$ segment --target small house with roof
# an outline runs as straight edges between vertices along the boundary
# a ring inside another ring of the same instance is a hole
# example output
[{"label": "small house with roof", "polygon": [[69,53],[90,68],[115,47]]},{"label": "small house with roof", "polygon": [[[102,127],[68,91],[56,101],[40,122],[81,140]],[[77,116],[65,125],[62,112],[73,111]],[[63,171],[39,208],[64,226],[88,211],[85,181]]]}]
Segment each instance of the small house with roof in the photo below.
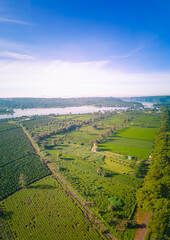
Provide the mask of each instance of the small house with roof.
[{"label": "small house with roof", "polygon": [[150,163],[152,158],[152,154],[150,155],[149,156],[147,163]]},{"label": "small house with roof", "polygon": [[94,152],[97,152],[99,150],[96,142],[95,142],[92,148],[93,153]]}]

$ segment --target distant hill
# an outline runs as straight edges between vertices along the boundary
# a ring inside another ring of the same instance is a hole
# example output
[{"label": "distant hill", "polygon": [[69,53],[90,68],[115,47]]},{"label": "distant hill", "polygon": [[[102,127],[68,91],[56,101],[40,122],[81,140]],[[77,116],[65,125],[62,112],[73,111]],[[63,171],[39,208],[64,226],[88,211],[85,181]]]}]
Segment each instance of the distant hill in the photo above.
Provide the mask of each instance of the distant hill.
[{"label": "distant hill", "polygon": [[119,98],[122,100],[128,102],[145,102],[160,103],[170,103],[170,96],[146,96],[144,97],[131,97]]},{"label": "distant hill", "polygon": [[113,107],[142,107],[142,104],[138,103],[130,102],[125,102],[120,99],[111,97],[91,97],[87,98],[0,98],[0,107],[17,108],[23,108],[21,109],[30,108],[42,108],[63,107],[82,106],[87,105],[92,105],[100,107],[104,106]]}]

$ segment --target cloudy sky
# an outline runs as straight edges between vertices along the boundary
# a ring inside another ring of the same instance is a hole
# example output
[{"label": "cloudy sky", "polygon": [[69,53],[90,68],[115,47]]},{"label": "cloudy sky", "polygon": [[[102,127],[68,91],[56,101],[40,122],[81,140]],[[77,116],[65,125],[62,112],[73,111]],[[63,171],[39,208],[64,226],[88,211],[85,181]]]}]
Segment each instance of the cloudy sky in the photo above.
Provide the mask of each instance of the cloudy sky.
[{"label": "cloudy sky", "polygon": [[170,0],[164,0],[93,0],[87,1],[73,0],[0,0],[0,97],[72,97],[105,96],[121,97],[128,96],[170,95]]}]

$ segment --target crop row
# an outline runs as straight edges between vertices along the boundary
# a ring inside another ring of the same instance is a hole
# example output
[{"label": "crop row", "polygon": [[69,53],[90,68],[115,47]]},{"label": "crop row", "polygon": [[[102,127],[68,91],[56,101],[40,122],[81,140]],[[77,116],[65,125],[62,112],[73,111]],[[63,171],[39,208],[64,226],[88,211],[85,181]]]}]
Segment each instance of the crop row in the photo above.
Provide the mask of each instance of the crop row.
[{"label": "crop row", "polygon": [[[2,206],[7,209],[7,213],[12,211],[12,219],[7,219],[6,222],[9,226],[14,239],[22,239],[26,240],[33,239],[51,239],[64,240],[75,239],[79,240],[96,239],[94,240],[106,239],[99,235],[95,228],[85,216],[78,202],[73,198],[71,198],[61,185],[55,180],[51,177],[46,177],[31,185],[27,188],[21,191],[16,193],[12,196],[2,202]],[[2,229],[3,231],[2,235],[5,240],[5,234],[7,230],[4,226]]]},{"label": "crop row", "polygon": [[3,131],[4,131],[11,129],[16,128],[19,126],[17,125],[12,123],[4,122],[0,122],[0,132]]},{"label": "crop row", "polygon": [[41,178],[50,174],[50,172],[46,166],[40,159],[38,155],[34,154],[32,154],[9,164],[3,167],[1,167],[0,182],[0,199],[2,199],[10,195],[25,185],[25,186]]},{"label": "crop row", "polygon": [[0,147],[1,145],[0,152],[0,165],[1,167],[6,164],[23,157],[28,155],[31,154],[35,153],[35,152],[27,138],[20,127],[18,128],[9,130],[1,132],[0,135]]},{"label": "crop row", "polygon": [[132,125],[137,126],[152,128],[159,128],[160,124],[160,114],[155,113],[151,113],[145,112],[147,113],[139,112],[131,112],[132,120]]},{"label": "crop row", "polygon": [[[111,181],[113,180],[99,175],[97,174],[97,170],[96,168],[96,173],[91,172],[87,169],[84,168],[84,169],[65,161],[60,161],[56,162],[60,165],[63,170],[61,173],[65,178],[71,182],[76,190],[89,201],[91,201],[95,202],[95,208],[107,214],[107,208],[109,204],[108,198],[113,196],[121,198],[124,202],[125,203],[124,207],[123,212],[124,217],[130,216],[129,215],[131,211],[131,203],[135,203],[135,191],[132,189],[118,183]],[[119,191],[116,190],[119,189]],[[101,200],[102,197],[102,202]]]},{"label": "crop row", "polygon": [[[131,216],[133,209],[134,204],[136,203],[135,190],[122,184],[115,182],[108,178],[92,173],[88,170],[82,169],[70,164],[66,165],[60,162],[61,170],[60,174],[65,180],[69,184],[71,184],[71,186],[77,193],[86,203],[93,212],[97,212],[101,219],[108,224],[110,229],[116,234],[115,230],[121,222]],[[123,206],[112,210],[108,207],[110,206],[109,199],[110,197],[118,198],[122,200]],[[113,226],[113,219],[116,219],[116,223]],[[119,238],[120,237],[118,233]]]}]

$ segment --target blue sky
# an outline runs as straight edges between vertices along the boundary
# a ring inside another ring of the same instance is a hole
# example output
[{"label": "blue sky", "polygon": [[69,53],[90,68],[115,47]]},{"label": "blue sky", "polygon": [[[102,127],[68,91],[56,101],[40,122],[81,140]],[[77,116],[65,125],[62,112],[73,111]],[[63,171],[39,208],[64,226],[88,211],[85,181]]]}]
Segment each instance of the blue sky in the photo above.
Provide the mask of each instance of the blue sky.
[{"label": "blue sky", "polygon": [[131,0],[79,1],[74,0],[70,1],[44,0],[0,0],[0,84],[0,97],[44,97],[66,97],[101,96],[113,96],[117,97],[126,96],[165,95],[169,94],[170,82],[170,0],[164,0],[137,1]]}]

